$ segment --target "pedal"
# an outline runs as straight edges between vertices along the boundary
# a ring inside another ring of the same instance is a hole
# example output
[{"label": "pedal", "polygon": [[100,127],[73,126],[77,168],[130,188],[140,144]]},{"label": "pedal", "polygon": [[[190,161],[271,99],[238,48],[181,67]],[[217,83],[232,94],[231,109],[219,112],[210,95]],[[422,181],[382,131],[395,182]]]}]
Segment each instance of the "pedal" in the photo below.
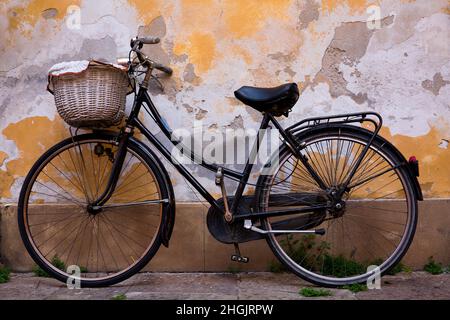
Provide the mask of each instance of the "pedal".
[{"label": "pedal", "polygon": [[231,256],[231,260],[236,262],[243,263],[247,263],[249,262],[249,258],[241,255],[239,247],[240,246],[236,243],[234,243],[235,250],[236,252],[235,254]]},{"label": "pedal", "polygon": [[232,255],[231,258],[231,260],[236,262],[243,263],[247,263],[249,262],[249,258],[247,257],[240,256],[236,255]]},{"label": "pedal", "polygon": [[223,169],[220,167],[219,167],[216,173],[215,179],[215,183],[217,186],[221,186],[223,183]]}]

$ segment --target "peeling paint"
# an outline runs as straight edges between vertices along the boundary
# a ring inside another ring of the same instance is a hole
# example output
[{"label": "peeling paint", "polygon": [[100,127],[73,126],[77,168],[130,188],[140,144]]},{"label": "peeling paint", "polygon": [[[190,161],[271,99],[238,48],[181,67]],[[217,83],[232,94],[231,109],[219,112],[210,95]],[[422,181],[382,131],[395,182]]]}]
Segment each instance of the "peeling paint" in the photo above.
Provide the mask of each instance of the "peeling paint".
[{"label": "peeling paint", "polygon": [[50,9],[46,9],[42,12],[42,16],[46,19],[52,19],[57,17],[58,13],[58,9],[54,8],[48,8]]},{"label": "peeling paint", "polygon": [[427,90],[431,92],[436,96],[439,95],[439,90],[440,92],[441,88],[449,84],[450,84],[450,81],[444,80],[440,72],[439,72],[434,75],[432,80],[424,80],[422,83],[422,87]]},{"label": "peeling paint", "polygon": [[8,156],[5,152],[1,151],[0,152],[0,167],[2,167],[4,163],[4,162],[8,157]]},{"label": "peeling paint", "polygon": [[226,1],[224,4],[224,18],[228,29],[234,37],[239,38],[250,36],[262,29],[266,23],[272,19],[283,20],[287,17],[286,13],[292,2],[288,0],[271,0],[259,1],[251,0],[249,1]]},{"label": "peeling paint", "polygon": [[322,10],[330,11],[334,11],[340,6],[347,6],[350,10],[352,12],[360,12],[366,9],[369,5],[377,3],[378,1],[356,0],[322,0]]},{"label": "peeling paint", "polygon": [[444,149],[448,149],[449,144],[449,140],[445,139],[442,139],[438,146],[439,148]]},{"label": "peeling paint", "polygon": [[183,80],[192,84],[197,85],[199,84],[201,78],[196,75],[195,72],[195,68],[193,64],[191,63],[189,63],[184,70],[183,76]]},{"label": "peeling paint", "polygon": [[[296,82],[300,88],[301,96],[289,117],[279,119],[286,126],[306,117],[369,110],[379,112],[384,118],[383,134],[407,155],[415,154],[421,163],[421,183],[427,197],[449,197],[448,147],[450,110],[450,65],[448,59],[448,1],[362,0],[304,0],[230,1],[208,0],[82,0],[74,1],[42,0],[5,0],[0,3],[0,13],[7,19],[0,19],[0,29],[5,39],[0,49],[0,198],[15,199],[22,179],[34,161],[47,147],[67,136],[66,128],[56,114],[52,96],[45,91],[47,69],[58,61],[94,58],[112,60],[128,53],[130,38],[137,36],[161,36],[161,44],[144,46],[144,52],[155,60],[171,66],[175,70],[172,78],[161,76],[164,92],[153,81],[149,90],[153,100],[171,127],[192,129],[193,120],[201,120],[204,127],[213,130],[228,128],[258,128],[262,115],[234,98],[233,91],[244,85],[275,86],[285,82]],[[72,3],[82,8],[81,30],[69,30],[65,24],[67,7]],[[367,7],[373,3],[381,7],[382,28],[375,30],[366,29]],[[196,200],[177,174],[172,173],[178,200]],[[208,189],[216,190],[213,182],[203,171],[197,172]],[[155,127],[148,117],[141,115],[146,124]],[[29,136],[39,137],[34,145]]]},{"label": "peeling paint", "polygon": [[308,0],[304,2],[304,6],[301,10],[299,17],[299,29],[306,29],[311,22],[316,21],[319,17],[319,11],[320,7],[319,3],[314,0]]},{"label": "peeling paint", "polygon": [[72,5],[80,5],[81,0],[61,0],[57,1],[47,0],[33,0],[29,1],[23,1],[18,4],[13,4],[16,2],[10,1],[13,5],[3,7],[8,17],[9,31],[20,29],[20,30],[24,31],[28,28],[27,25],[34,26],[41,17],[41,15],[48,20],[48,17],[60,19],[64,18],[68,7]]},{"label": "peeling paint", "polygon": [[[367,28],[366,22],[353,22],[346,23],[336,28],[334,36],[322,59],[322,68],[316,76],[314,82],[326,81],[330,86],[330,93],[332,97],[338,97],[342,95],[349,95],[356,103],[361,104],[368,101],[367,94],[359,92],[356,95],[347,89],[347,82],[341,70],[341,64],[352,66],[356,65],[366,52],[369,42],[374,31]],[[391,24],[393,20],[391,16],[382,20],[382,26],[387,26]],[[356,68],[352,75],[358,76],[359,72]]]},{"label": "peeling paint", "polygon": [[188,113],[192,113],[194,112],[194,108],[193,108],[187,104],[183,104],[184,109],[185,108]]},{"label": "peeling paint", "polygon": [[242,116],[238,115],[240,116],[236,116],[233,120],[229,125],[227,125],[228,128],[236,130],[236,129],[240,129],[244,128],[244,124]]},{"label": "peeling paint", "polygon": [[422,186],[424,197],[448,197],[450,182],[450,167],[447,163],[450,158],[450,149],[440,147],[442,133],[439,129],[432,127],[430,131],[426,135],[415,137],[410,137],[402,135],[392,135],[389,129],[384,127],[381,131],[381,135],[396,146],[407,158],[413,155],[419,160],[420,176],[419,180]]},{"label": "peeling paint", "polygon": [[169,15],[168,7],[169,3],[164,4],[165,1],[161,0],[127,0],[130,4],[136,8],[139,17],[144,24],[147,24],[159,16],[166,10],[165,13]]},{"label": "peeling paint", "polygon": [[187,42],[182,44],[178,43],[174,48],[174,53],[178,55],[184,54],[188,55],[190,61],[196,66],[199,73],[203,73],[208,71],[211,67],[215,56],[216,45],[214,37],[210,34],[204,33],[195,33],[188,37]]},{"label": "peeling paint", "polygon": [[199,108],[198,112],[196,113],[195,118],[197,120],[201,120],[206,117],[206,116],[208,112],[209,111]]},{"label": "peeling paint", "polygon": [[5,164],[6,170],[0,170],[1,179],[0,188],[2,198],[11,198],[10,188],[16,177],[23,177],[27,174],[31,167],[40,155],[47,149],[55,143],[60,141],[67,136],[65,127],[61,119],[53,121],[45,117],[31,117],[10,125],[1,132],[7,139],[14,141],[20,155],[14,159],[8,158]]}]

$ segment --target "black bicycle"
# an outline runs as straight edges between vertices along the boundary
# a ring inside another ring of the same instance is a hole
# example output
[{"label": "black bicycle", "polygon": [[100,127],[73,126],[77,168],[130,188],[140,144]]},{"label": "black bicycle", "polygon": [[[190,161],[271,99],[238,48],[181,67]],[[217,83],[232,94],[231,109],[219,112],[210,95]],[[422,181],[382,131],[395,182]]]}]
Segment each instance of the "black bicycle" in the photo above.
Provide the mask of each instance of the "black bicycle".
[{"label": "black bicycle", "polygon": [[[284,130],[275,117],[287,116],[299,97],[297,85],[292,83],[273,88],[243,87],[235,92],[236,98],[262,113],[261,129],[273,128],[279,131],[282,142],[254,185],[254,192],[245,193],[253,166],[251,159],[259,150],[259,135],[242,172],[208,162],[191,151],[189,156],[205,168],[215,172],[215,181],[224,196],[216,200],[181,163],[171,156],[170,150],[144,124],[138,116],[141,110],[147,112],[174,147],[187,149],[180,141],[171,139],[172,131],[153,104],[147,89],[155,69],[171,75],[173,70],[151,60],[141,52],[143,44],[159,43],[159,38],[136,38],[131,41],[131,49],[128,61],[130,79],[140,72],[145,77],[135,88],[135,100],[131,111],[120,131],[96,130],[86,134],[74,135],[50,148],[36,162],[24,181],[18,205],[18,221],[21,235],[27,250],[38,266],[57,279],[65,282],[72,275],[65,270],[70,264],[80,267],[81,287],[108,286],[124,280],[141,270],[155,255],[161,244],[168,246],[175,220],[175,199],[169,175],[155,152],[134,136],[137,129],[211,205],[207,217],[208,230],[220,242],[236,245],[236,253],[231,259],[241,263],[249,260],[239,253],[239,243],[261,239],[265,239],[278,260],[272,267],[290,271],[313,283],[326,286],[338,286],[364,282],[376,272],[367,266],[375,264],[383,274],[394,267],[405,254],[414,236],[417,221],[418,201],[423,199],[418,180],[418,163],[413,156],[408,161],[393,145],[378,134],[383,119],[374,111],[306,119]],[[238,182],[234,195],[227,196],[223,179],[232,179]]]}]

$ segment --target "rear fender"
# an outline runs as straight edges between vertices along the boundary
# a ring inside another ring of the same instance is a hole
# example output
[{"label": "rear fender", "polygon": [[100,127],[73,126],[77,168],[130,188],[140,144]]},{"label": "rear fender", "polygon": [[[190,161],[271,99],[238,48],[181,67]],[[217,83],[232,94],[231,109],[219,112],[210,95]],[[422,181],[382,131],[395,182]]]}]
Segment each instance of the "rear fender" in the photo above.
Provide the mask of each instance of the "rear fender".
[{"label": "rear fender", "polygon": [[[383,143],[385,146],[390,148],[397,156],[401,163],[404,163],[407,168],[408,175],[413,183],[413,187],[416,197],[419,201],[423,201],[423,196],[421,188],[418,179],[419,166],[418,162],[415,157],[411,157],[409,161],[405,158],[403,154],[391,143],[380,135],[376,135],[376,139]],[[354,126],[344,126],[348,129],[353,130],[371,137],[374,134],[369,130]]]},{"label": "rear fender", "polygon": [[[421,188],[418,179],[418,174],[419,170],[418,166],[418,162],[415,157],[411,157],[408,161],[398,149],[391,143],[380,135],[378,135],[374,138],[380,143],[383,144],[385,148],[390,148],[396,156],[400,162],[404,164],[407,168],[408,177],[409,177],[413,184],[413,190],[417,199],[420,201],[423,201],[423,196]],[[327,125],[319,125],[295,134],[296,139],[301,141],[307,136],[317,133],[321,131],[325,131],[331,127],[339,127],[351,132],[355,132],[355,134],[359,134],[366,135],[369,140],[373,136],[373,132],[369,130],[359,127],[351,125],[333,124],[329,124]],[[257,186],[263,185],[263,176],[260,176],[260,178],[258,181]],[[284,147],[288,148],[285,142],[280,148]],[[272,160],[267,163],[273,163]]]}]

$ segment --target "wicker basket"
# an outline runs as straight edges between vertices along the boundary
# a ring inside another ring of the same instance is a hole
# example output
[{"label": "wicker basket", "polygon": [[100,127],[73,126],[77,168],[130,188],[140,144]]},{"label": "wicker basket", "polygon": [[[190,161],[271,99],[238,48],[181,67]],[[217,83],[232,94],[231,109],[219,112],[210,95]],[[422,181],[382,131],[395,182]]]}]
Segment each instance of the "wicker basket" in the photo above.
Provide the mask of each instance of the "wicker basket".
[{"label": "wicker basket", "polygon": [[111,65],[91,62],[86,69],[78,73],[64,73],[57,76],[50,75],[49,80],[49,91],[54,94],[55,102],[58,113],[64,120],[68,124],[75,127],[107,127],[119,124],[123,118],[126,100],[126,96],[129,91],[129,80],[125,71]]}]

